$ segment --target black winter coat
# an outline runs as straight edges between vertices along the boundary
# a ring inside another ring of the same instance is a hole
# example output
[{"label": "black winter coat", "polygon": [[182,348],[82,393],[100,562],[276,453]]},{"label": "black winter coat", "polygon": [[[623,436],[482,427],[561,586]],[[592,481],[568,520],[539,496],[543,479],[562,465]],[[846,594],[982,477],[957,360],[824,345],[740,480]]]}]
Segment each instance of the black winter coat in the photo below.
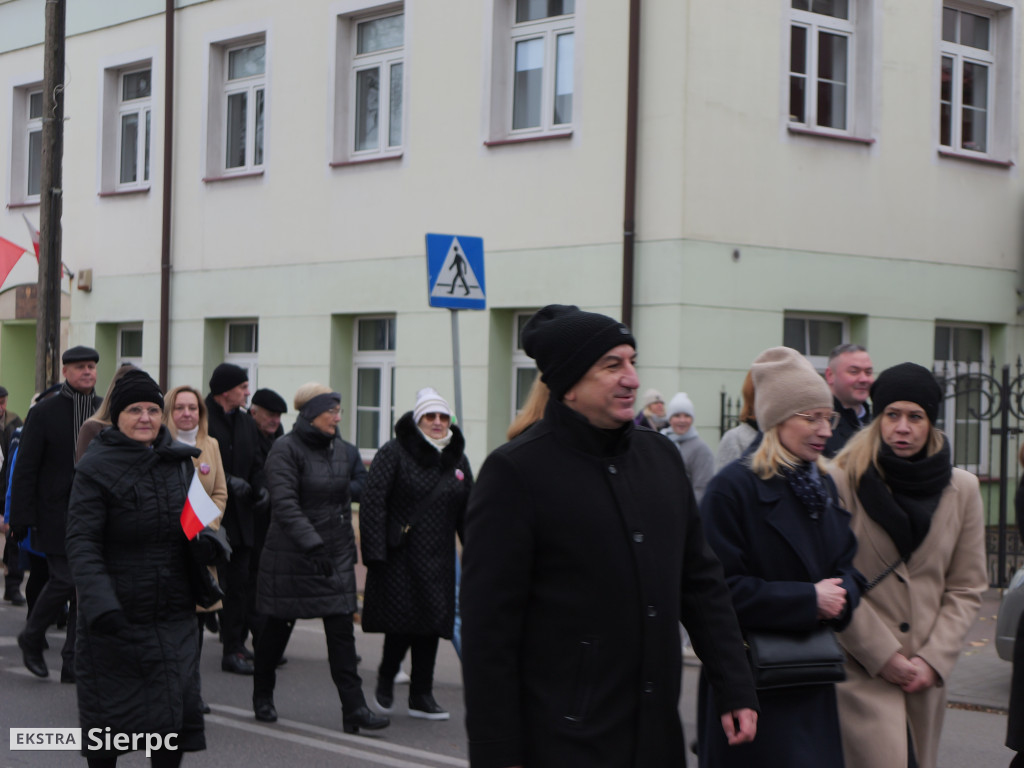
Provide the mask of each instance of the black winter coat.
[{"label": "black winter coat", "polygon": [[871,421],[871,407],[869,402],[864,403],[865,412],[862,420],[859,418],[854,410],[843,406],[837,398],[833,397],[833,408],[840,416],[839,423],[828,440],[823,455],[827,458],[832,458],[841,450],[854,434]]},{"label": "black winter coat", "polygon": [[[33,526],[35,530],[32,535],[33,549],[48,554],[65,555],[65,527],[75,465],[74,402],[58,392],[35,405],[28,413],[21,435],[18,460],[15,466],[13,479],[10,522],[12,526]],[[103,398],[93,397],[93,410],[99,407]]]},{"label": "black winter coat", "polygon": [[[1016,629],[1012,660],[1012,673],[1008,712],[1007,732],[1005,744],[1009,748],[1018,752],[1024,751],[1024,613],[1022,613]],[[1024,480],[1023,478],[1015,494],[1015,506],[1016,518],[1021,537],[1024,538]]]},{"label": "black winter coat", "polygon": [[259,489],[264,485],[259,430],[252,418],[239,409],[228,415],[210,394],[206,399],[208,414],[208,433],[218,441],[226,474],[242,478],[252,486],[252,495],[245,499],[239,499],[230,492],[221,525],[226,531],[232,548],[253,547],[256,538],[254,506]]},{"label": "black winter coat", "polygon": [[717,689],[722,712],[758,706],[735,615],[718,561],[708,547],[679,451],[661,434],[629,424],[617,431],[598,430],[560,401],[550,401],[543,419],[517,438],[489,454],[468,506],[461,592],[463,670],[472,768],[611,766],[618,768],[661,768],[685,765],[685,742],[678,709],[682,670],[679,624],[682,620]]},{"label": "black winter coat", "polygon": [[[824,513],[814,521],[782,476],[761,480],[742,458],[727,465],[711,480],[701,504],[701,514],[709,542],[720,558],[740,624],[744,629],[807,630],[819,626],[815,583],[825,578],[840,577],[847,592],[847,610],[829,625],[839,631],[848,624],[859,601],[863,579],[852,564],[858,543],[850,527],[850,515],[830,500]],[[716,768],[758,766],[785,768],[842,768],[843,758],[834,685],[821,685],[758,692],[761,706],[756,739],[753,743],[728,747],[713,702],[702,677],[699,717],[700,743],[700,765]],[[823,481],[835,499],[833,480],[825,475]]]},{"label": "black winter coat", "polygon": [[[464,515],[472,483],[472,474],[468,460],[464,455],[464,439],[458,427],[453,425],[451,443],[440,452],[426,440],[414,422],[411,410],[401,417],[395,426],[396,437],[379,449],[371,465],[360,505],[360,537],[363,560],[368,567],[361,624],[364,631],[452,637],[454,620],[455,568],[455,534],[462,536]],[[415,518],[404,545],[396,550],[387,547],[388,519],[406,522],[413,514]],[[437,483],[443,484],[427,508],[416,511],[432,492]]]},{"label": "black winter coat", "polygon": [[[356,548],[350,508],[347,458],[340,437],[326,435],[300,415],[289,433],[275,441],[267,458],[265,471],[271,498],[270,524],[260,561],[257,585],[257,611],[282,619],[311,618],[354,613],[356,609],[356,584],[354,572]],[[309,557],[309,552],[321,549],[331,559],[333,570],[328,576],[320,573]]]},{"label": "black winter coat", "polygon": [[[67,555],[78,596],[79,621],[75,657],[80,724],[83,729],[110,727],[114,732],[178,733],[180,749],[205,749],[197,657],[198,639],[195,616],[196,594],[191,576],[196,571],[180,521],[198,450],[174,440],[163,425],[152,448],[132,440],[114,428],[105,429],[93,442],[77,467],[68,512]],[[95,625],[96,619],[120,610],[128,625],[114,634]]]}]

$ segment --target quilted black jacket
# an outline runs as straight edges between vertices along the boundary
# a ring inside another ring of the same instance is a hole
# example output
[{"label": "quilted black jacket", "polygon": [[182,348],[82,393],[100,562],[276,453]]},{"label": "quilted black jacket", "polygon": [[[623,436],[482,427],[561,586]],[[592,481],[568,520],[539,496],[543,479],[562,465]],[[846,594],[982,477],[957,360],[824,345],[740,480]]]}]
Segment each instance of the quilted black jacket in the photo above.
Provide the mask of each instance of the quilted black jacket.
[{"label": "quilted black jacket", "polygon": [[[395,424],[396,437],[378,451],[371,465],[360,505],[360,536],[363,559],[368,567],[362,621],[363,631],[431,635],[451,638],[454,620],[454,598],[455,534],[462,536],[463,519],[472,483],[472,474],[468,460],[464,455],[464,439],[457,426],[452,426],[452,438],[448,446],[440,452],[424,438],[416,426],[410,410]],[[389,550],[387,544],[387,522],[389,517],[404,522],[411,516],[416,517],[403,547]],[[430,497],[435,485],[440,482],[442,486],[426,508],[416,512],[420,502]]]}]

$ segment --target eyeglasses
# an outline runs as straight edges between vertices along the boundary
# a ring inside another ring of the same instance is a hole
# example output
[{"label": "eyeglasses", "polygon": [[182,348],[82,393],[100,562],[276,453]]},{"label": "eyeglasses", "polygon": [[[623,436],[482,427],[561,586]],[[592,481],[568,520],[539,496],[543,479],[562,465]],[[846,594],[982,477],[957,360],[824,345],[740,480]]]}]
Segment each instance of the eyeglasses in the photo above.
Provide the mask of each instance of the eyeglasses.
[{"label": "eyeglasses", "polygon": [[835,411],[831,411],[828,415],[820,414],[811,414],[798,412],[793,415],[802,417],[808,424],[817,428],[822,422],[827,423],[829,427],[833,430],[838,426],[840,419],[840,414]]},{"label": "eyeglasses", "polygon": [[450,421],[450,415],[439,413],[425,413],[421,418],[427,421],[432,421],[437,420],[443,422]]},{"label": "eyeglasses", "polygon": [[132,406],[125,408],[123,412],[134,418],[140,418],[144,413],[155,419],[159,419],[163,411],[158,407],[154,405],[147,408],[140,406]]}]

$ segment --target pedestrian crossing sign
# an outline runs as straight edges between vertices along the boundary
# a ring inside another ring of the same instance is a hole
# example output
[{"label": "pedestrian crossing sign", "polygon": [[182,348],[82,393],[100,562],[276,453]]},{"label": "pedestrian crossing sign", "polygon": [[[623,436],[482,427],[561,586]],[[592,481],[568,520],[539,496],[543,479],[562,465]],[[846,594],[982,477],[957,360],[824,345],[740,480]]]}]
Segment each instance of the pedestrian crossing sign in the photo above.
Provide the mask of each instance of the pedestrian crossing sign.
[{"label": "pedestrian crossing sign", "polygon": [[428,276],[428,298],[430,306],[453,309],[486,309],[486,292],[484,272],[484,251],[482,238],[469,236],[441,234],[426,234]]}]

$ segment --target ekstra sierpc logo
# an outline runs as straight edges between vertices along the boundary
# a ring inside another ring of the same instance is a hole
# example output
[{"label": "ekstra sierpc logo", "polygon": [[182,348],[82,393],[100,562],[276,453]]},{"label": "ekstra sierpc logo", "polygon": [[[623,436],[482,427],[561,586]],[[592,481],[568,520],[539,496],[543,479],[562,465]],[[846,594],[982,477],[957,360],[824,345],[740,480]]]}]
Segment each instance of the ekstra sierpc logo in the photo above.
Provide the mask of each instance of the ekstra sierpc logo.
[{"label": "ekstra sierpc logo", "polygon": [[10,728],[10,751],[48,751],[63,750],[76,751],[81,749],[82,743],[81,728]]}]

